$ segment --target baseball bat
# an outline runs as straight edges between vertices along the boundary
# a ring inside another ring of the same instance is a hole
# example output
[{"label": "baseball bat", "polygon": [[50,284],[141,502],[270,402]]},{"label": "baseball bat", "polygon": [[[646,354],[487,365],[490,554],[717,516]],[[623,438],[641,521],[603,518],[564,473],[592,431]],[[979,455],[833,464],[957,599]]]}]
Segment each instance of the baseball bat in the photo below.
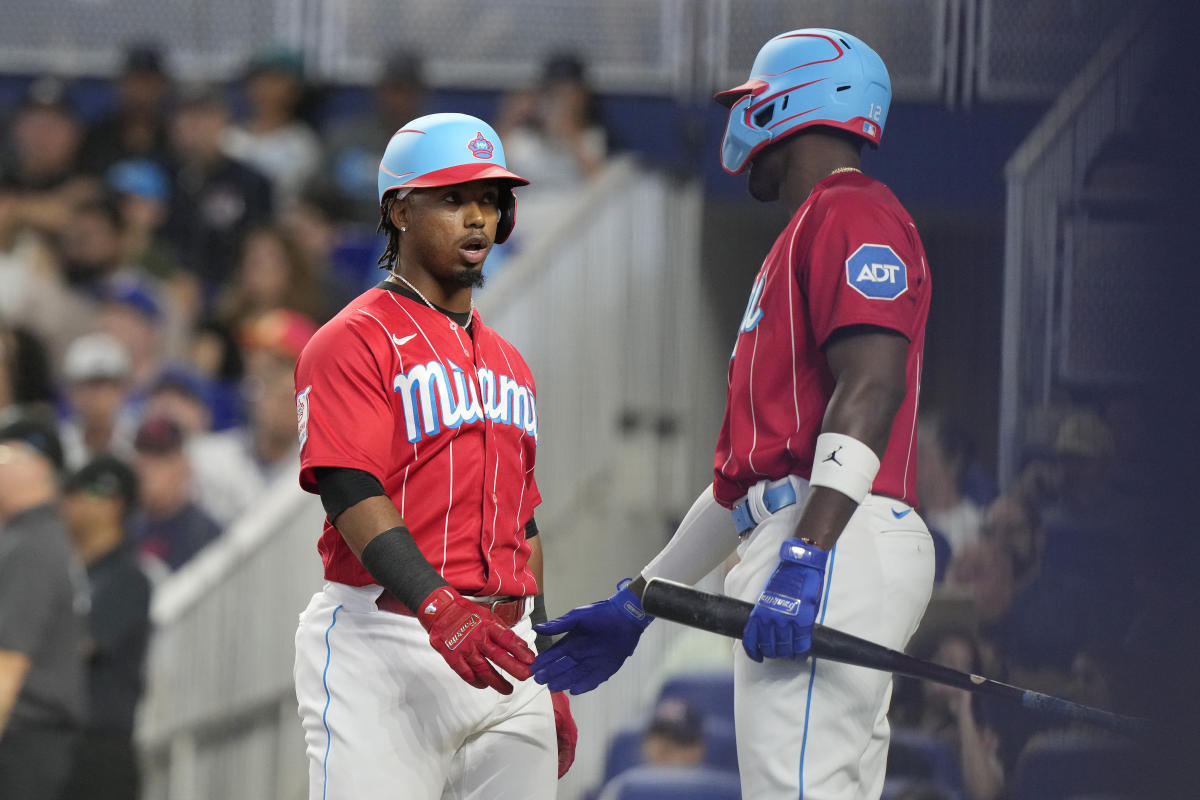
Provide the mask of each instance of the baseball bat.
[{"label": "baseball bat", "polygon": [[[1148,733],[1148,720],[1113,713],[1050,695],[1009,685],[977,675],[962,672],[912,656],[816,623],[813,630],[811,653],[816,657],[943,684],[973,692],[1016,702],[1025,708],[1062,719],[1087,722],[1132,737]],[[656,578],[648,581],[641,603],[647,613],[682,624],[734,638],[740,639],[754,605],[731,597],[704,592],[669,580]]]}]

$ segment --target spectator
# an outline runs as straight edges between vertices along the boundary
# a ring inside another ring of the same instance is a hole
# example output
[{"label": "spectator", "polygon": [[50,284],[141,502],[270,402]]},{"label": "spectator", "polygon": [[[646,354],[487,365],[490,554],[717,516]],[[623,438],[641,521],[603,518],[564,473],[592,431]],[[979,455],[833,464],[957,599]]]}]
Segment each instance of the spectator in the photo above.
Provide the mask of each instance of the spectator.
[{"label": "spectator", "polygon": [[96,309],[95,292],[111,269],[119,268],[119,252],[106,250],[108,246],[119,247],[119,237],[107,235],[119,214],[115,206],[96,201],[83,202],[75,212],[70,234],[57,239],[70,261],[64,264],[58,252],[47,245],[48,238],[25,221],[22,209],[29,199],[15,189],[11,180],[0,176],[0,273],[3,277],[5,290],[0,295],[0,309],[9,323],[25,327],[39,336],[48,346],[55,357],[61,358],[69,341],[92,330]]},{"label": "spectator", "polygon": [[71,413],[60,425],[59,430],[67,467],[77,469],[100,454],[111,454],[126,458],[131,453],[135,421],[128,407],[132,366],[127,350],[117,339],[105,333],[94,333],[76,339],[67,350],[63,366],[63,377],[66,383],[66,396]]},{"label": "spectator", "polygon": [[14,171],[0,166],[0,284],[6,288],[0,295],[0,318],[10,322],[26,318],[26,302],[60,284],[57,258],[43,236],[22,222],[21,213],[22,191]]},{"label": "spectator", "polygon": [[949,589],[963,592],[973,600],[980,620],[984,623],[994,623],[1001,619],[1011,606],[1013,591],[1012,564],[1001,545],[989,540],[982,539],[965,547],[953,558],[948,571],[946,582]]},{"label": "spectator", "polygon": [[93,299],[102,296],[108,283],[121,273],[131,273],[125,257],[125,222],[118,199],[111,193],[85,200],[74,209],[71,222],[60,239],[64,274],[69,284],[78,291]]},{"label": "spectator", "polygon": [[172,278],[177,274],[178,265],[173,251],[162,237],[162,229],[166,221],[171,195],[170,177],[166,169],[150,159],[128,159],[114,163],[105,174],[106,183],[118,200],[125,231],[124,250],[127,260],[148,274],[163,281]]},{"label": "spectator", "polygon": [[0,429],[0,797],[27,800],[55,800],[70,771],[77,734],[84,720],[86,699],[83,653],[86,585],[81,569],[73,553],[68,532],[56,506],[58,495],[56,473],[62,464],[62,453],[52,426],[28,419],[14,422]]},{"label": "spectator", "polygon": [[40,193],[59,189],[72,180],[77,172],[79,150],[83,133],[78,117],[67,101],[65,83],[49,75],[34,80],[30,85],[19,107],[11,128],[11,165],[20,187],[27,192]]},{"label": "spectator", "polygon": [[168,164],[169,154],[165,108],[171,81],[164,69],[161,50],[153,43],[136,43],[126,49],[122,69],[115,83],[117,104],[115,110],[88,128],[80,160],[83,170],[102,176],[111,166],[124,159],[135,158],[151,159],[161,164]]},{"label": "spectator", "polygon": [[948,540],[952,555],[978,539],[982,513],[974,501],[962,495],[962,481],[970,457],[971,445],[966,435],[936,414],[922,413],[918,429],[917,479],[917,494],[920,499],[920,511],[930,529],[938,531]]},{"label": "spectator", "polygon": [[[999,754],[999,739],[983,712],[984,706],[980,696],[932,682],[922,682],[923,703],[916,725],[917,729],[940,739],[960,758],[967,800],[994,800],[1001,795],[1004,787],[1004,774]],[[923,652],[918,648],[917,656],[962,672],[980,674],[983,670],[980,648],[973,635],[967,630],[948,628],[932,638]]]},{"label": "spectator", "polygon": [[544,66],[541,84],[537,89],[511,95],[505,101],[498,130],[504,142],[508,163],[540,191],[573,188],[597,173],[603,165],[607,148],[607,135],[600,117],[598,101],[587,82],[584,63],[572,54],[558,54],[548,59]]},{"label": "spectator", "polygon": [[1002,496],[994,501],[986,510],[981,528],[982,537],[994,543],[1008,559],[1015,587],[1024,588],[1040,573],[1042,555],[1045,544],[1045,534],[1034,508],[1029,504],[1013,496]]},{"label": "spectator", "polygon": [[140,505],[131,525],[135,545],[143,558],[159,562],[170,570],[178,569],[209,543],[219,537],[221,530],[217,523],[192,501],[193,487],[192,469],[184,452],[184,436],[180,427],[169,419],[146,419],[140,427],[134,441],[135,454],[133,464],[140,489]]},{"label": "spectator", "polygon": [[150,582],[141,569],[126,532],[129,516],[137,506],[137,486],[135,474],[124,462],[109,456],[101,456],[70,476],[64,486],[64,511],[76,548],[87,569],[91,600],[88,626],[87,667],[89,710],[73,773],[61,800],[136,800],[140,792],[140,778],[133,736],[135,711],[143,690],[143,670],[150,631]]},{"label": "spectator", "polygon": [[242,337],[247,357],[247,369],[243,384],[249,419],[247,425],[194,439],[189,453],[197,481],[198,503],[218,522],[227,526],[259,499],[268,487],[278,481],[291,481],[298,464],[299,449],[296,429],[294,371],[296,359],[317,327],[313,321],[295,312],[279,310],[262,315],[243,330]]},{"label": "spectator", "polygon": [[290,234],[277,225],[258,227],[246,236],[233,281],[221,303],[221,319],[235,330],[264,313],[278,309],[290,309],[312,318],[327,319],[320,285],[314,273],[314,264],[302,256]]},{"label": "spectator", "polygon": [[195,85],[182,89],[171,127],[171,143],[178,163],[165,233],[188,270],[200,280],[207,304],[232,271],[245,231],[271,219],[271,187],[266,178],[257,171],[225,155],[221,146],[230,121],[227,105],[221,91],[211,86]]},{"label": "spectator", "polygon": [[83,177],[77,171],[79,150],[82,139],[82,127],[74,111],[66,100],[66,87],[62,81],[49,75],[32,81],[11,126],[11,161],[9,166],[21,195],[16,212],[20,223],[49,234],[59,234],[71,222],[73,208],[94,190],[94,181]]},{"label": "spectator", "polygon": [[387,58],[375,84],[372,110],[331,126],[324,140],[324,158],[323,173],[349,207],[346,216],[355,219],[369,219],[378,215],[377,188],[378,167],[383,153],[383,147],[397,130],[424,113],[426,90],[420,58],[406,51],[396,51]]},{"label": "spectator", "polygon": [[[1061,421],[1055,441],[1056,466],[1058,473],[1058,497],[1040,511],[1047,532],[1043,558],[1045,570],[1054,574],[1070,574],[1091,587],[1091,591],[1125,594],[1132,590],[1131,575],[1141,567],[1132,560],[1142,555],[1145,548],[1131,552],[1125,559],[1113,559],[1110,554],[1126,546],[1128,532],[1143,525],[1145,517],[1145,498],[1130,490],[1127,481],[1117,479],[1114,437],[1101,418],[1089,412],[1074,412]],[[1129,608],[1117,608],[1116,625],[1128,624],[1129,619],[1118,615],[1129,612]]]},{"label": "spectator", "polygon": [[243,360],[241,350],[228,326],[216,320],[208,319],[198,324],[193,330],[187,349],[187,363],[200,377],[208,382],[212,390],[211,399],[211,408],[213,415],[212,430],[224,430],[241,422],[244,418],[239,388],[243,373]]},{"label": "spectator", "polygon": [[211,399],[213,388],[208,380],[190,368],[181,366],[172,366],[163,370],[150,389],[142,412],[146,418],[166,418],[176,423],[187,438],[209,432],[212,427]]},{"label": "spectator", "polygon": [[110,168],[106,177],[109,186],[117,196],[125,230],[122,248],[126,262],[137,272],[150,278],[160,287],[163,303],[168,309],[165,321],[163,350],[176,355],[183,351],[188,331],[201,314],[203,301],[200,284],[194,275],[183,269],[163,230],[167,217],[171,192],[168,174],[160,165],[148,159],[132,159],[119,162]]},{"label": "spectator", "polygon": [[[1018,506],[1014,508],[1012,498],[997,499],[987,514],[995,527],[990,529],[994,534],[969,546],[952,562],[949,582],[967,589],[979,607],[983,635],[995,646],[1013,683],[1052,694],[1062,694],[1068,684],[1071,661],[1082,647],[1126,629],[1128,621],[1121,618],[1122,609],[1096,606],[1097,589],[1072,572],[1054,568],[1045,558],[1038,559],[1039,543],[1047,536],[1038,529],[1036,515]],[[1014,569],[1022,568],[1020,585],[1014,584]],[[1001,523],[1014,530],[1002,530]],[[1018,554],[1031,551],[1027,558]]]},{"label": "spectator", "polygon": [[641,751],[644,764],[660,766],[700,766],[705,758],[704,721],[699,711],[681,698],[667,698],[657,704],[643,735]]},{"label": "spectator", "polygon": [[345,238],[345,231],[341,225],[344,204],[331,186],[318,183],[306,187],[299,200],[281,219],[283,227],[297,247],[299,255],[308,265],[308,272],[314,275],[322,298],[319,320],[324,321],[365,289],[369,278],[371,286],[378,280],[378,268],[372,258],[355,258],[340,248]]},{"label": "spectator", "polygon": [[255,55],[247,68],[246,87],[251,109],[249,118],[244,125],[229,129],[225,145],[227,154],[251,165],[272,181],[276,208],[287,209],[295,202],[303,186],[317,174],[321,158],[320,144],[313,130],[299,118],[299,109],[305,95],[303,58],[299,52],[276,45],[265,48]]},{"label": "spectator", "polygon": [[130,385],[136,403],[140,402],[159,372],[165,355],[163,333],[168,319],[156,288],[143,281],[126,276],[121,279],[112,281],[106,289],[96,322],[96,328],[118,340],[126,349],[131,360]]}]

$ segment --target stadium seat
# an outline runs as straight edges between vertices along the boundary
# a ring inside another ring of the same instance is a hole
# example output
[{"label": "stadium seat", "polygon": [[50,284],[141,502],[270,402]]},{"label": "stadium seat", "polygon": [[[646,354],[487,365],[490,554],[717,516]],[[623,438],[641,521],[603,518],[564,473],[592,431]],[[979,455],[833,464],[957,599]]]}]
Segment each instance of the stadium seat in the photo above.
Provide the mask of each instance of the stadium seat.
[{"label": "stadium seat", "polygon": [[919,788],[925,790],[928,794],[922,796],[935,796],[942,800],[964,800],[965,796],[957,790],[924,779],[905,777],[890,777],[886,780],[880,800],[896,800],[904,796],[908,792]]},{"label": "stadium seat", "polygon": [[641,743],[643,734],[642,727],[622,730],[613,735],[609,743],[605,762],[604,781],[606,783],[619,774],[642,763]]},{"label": "stadium seat", "polygon": [[733,676],[731,671],[717,671],[713,672],[701,672],[676,676],[665,683],[659,693],[658,701],[670,697],[680,697],[698,709],[707,717],[723,719],[732,723],[734,718],[734,699]]},{"label": "stadium seat", "polygon": [[[736,774],[738,770],[735,733],[732,723],[720,720],[706,720],[705,725],[705,752],[704,765],[713,769]],[[629,769],[642,764],[641,742],[643,734],[643,726],[618,731],[610,740],[605,761],[604,780],[606,782]]]},{"label": "stadium seat", "polygon": [[909,728],[896,727],[892,731],[888,755],[887,778],[900,777],[926,780],[961,792],[963,784],[961,768],[956,755],[943,741],[931,735]]},{"label": "stadium seat", "polygon": [[599,795],[599,800],[740,800],[741,796],[738,777],[728,772],[699,767],[669,767],[639,766],[624,773],[607,785]]},{"label": "stadium seat", "polygon": [[1021,754],[1015,767],[1010,793],[1011,800],[1058,800],[1078,796],[1097,795],[1103,797],[1137,796],[1139,770],[1136,757],[1129,747],[1108,741],[1099,741],[1076,738],[1048,739],[1032,741]]},{"label": "stadium seat", "polygon": [[708,719],[705,723],[704,739],[706,748],[703,764],[712,768],[737,774],[738,767],[736,741],[733,723],[718,719]]}]

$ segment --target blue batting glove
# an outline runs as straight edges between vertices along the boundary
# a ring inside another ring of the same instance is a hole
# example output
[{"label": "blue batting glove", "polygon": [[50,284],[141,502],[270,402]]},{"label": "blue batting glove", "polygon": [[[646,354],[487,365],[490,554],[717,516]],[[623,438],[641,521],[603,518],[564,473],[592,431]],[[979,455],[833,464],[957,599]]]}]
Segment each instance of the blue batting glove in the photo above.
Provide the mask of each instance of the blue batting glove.
[{"label": "blue batting glove", "polygon": [[552,692],[568,690],[577,695],[591,690],[612,676],[635,649],[642,633],[654,618],[644,612],[638,598],[627,588],[632,579],[625,579],[617,584],[618,591],[608,599],[573,609],[561,617],[533,626],[538,633],[548,635],[567,634],[538,656],[531,667],[535,681],[548,686]]},{"label": "blue batting glove", "polygon": [[742,639],[747,656],[758,663],[766,658],[790,658],[802,656],[811,648],[812,632],[818,611],[828,555],[826,551],[792,537],[783,543],[780,550],[780,562],[768,581],[749,617]]}]

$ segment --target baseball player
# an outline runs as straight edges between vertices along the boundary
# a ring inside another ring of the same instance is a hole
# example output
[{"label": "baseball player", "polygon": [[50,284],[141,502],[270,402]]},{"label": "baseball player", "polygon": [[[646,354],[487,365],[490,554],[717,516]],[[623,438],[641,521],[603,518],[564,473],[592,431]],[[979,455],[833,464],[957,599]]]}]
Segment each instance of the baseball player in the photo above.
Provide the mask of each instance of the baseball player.
[{"label": "baseball player", "polygon": [[840,31],[807,28],[779,35],[763,45],[746,82],[715,97],[730,110],[720,161],[732,175],[749,170],[748,189],[758,201],[782,201],[792,216],[757,272],[729,363],[727,405],[714,459],[714,483],[703,491],[668,544],[633,581],[622,580],[614,597],[577,609],[537,629],[545,634],[567,634],[534,662],[534,677],[554,690],[588,691],[617,671],[651,621],[639,603],[646,580],[657,576],[694,584],[736,548],[740,560],[725,579],[726,593],[756,604],[735,657],[735,716],[743,797],[818,800],[878,798],[882,790],[889,734],[890,674],[805,657],[815,621],[902,650],[920,621],[932,590],[934,545],[914,508],[916,414],[924,331],[930,297],[930,274],[915,226],[890,190],[859,171],[861,144],[879,145],[890,102],[890,80],[882,60],[863,41]]},{"label": "baseball player", "polygon": [[502,144],[489,124],[462,114],[437,114],[414,119],[391,138],[379,167],[380,230],[389,236],[382,262],[389,276],[353,301],[314,335],[295,367],[302,488],[319,493],[328,517],[318,544],[326,583],[301,615],[296,638],[295,681],[310,767],[310,798],[326,800],[392,797],[439,799],[549,798],[573,757],[575,732],[565,694],[552,695],[528,678],[535,655],[531,613],[546,617],[540,597],[541,550],[532,513],[541,500],[534,474],[538,422],[534,381],[518,350],[485,325],[470,299],[491,245],[505,240],[513,229],[516,205],[512,188],[528,182],[507,170]]}]

